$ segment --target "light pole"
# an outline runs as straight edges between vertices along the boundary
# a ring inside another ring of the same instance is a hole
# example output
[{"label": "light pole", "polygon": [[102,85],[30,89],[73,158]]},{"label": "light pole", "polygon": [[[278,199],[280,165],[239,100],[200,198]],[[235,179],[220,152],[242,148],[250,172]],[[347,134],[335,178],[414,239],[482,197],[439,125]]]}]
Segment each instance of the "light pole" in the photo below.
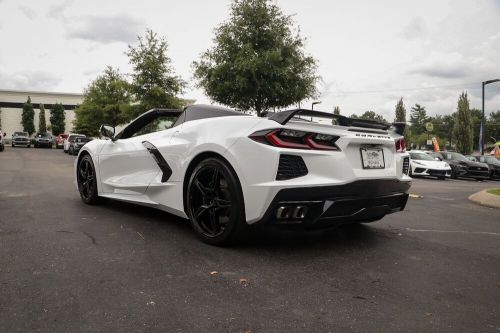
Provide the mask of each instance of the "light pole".
[{"label": "light pole", "polygon": [[314,110],[314,105],[319,104],[321,104],[321,101],[315,101],[317,102],[312,102],[311,106],[311,110]]},{"label": "light pole", "polygon": [[485,86],[488,84],[496,82],[500,82],[500,79],[492,79],[494,80],[490,80],[482,82],[482,113],[481,130],[480,128],[481,134],[481,155],[484,155],[484,146],[485,132],[484,128],[485,122],[485,107],[484,109],[485,101],[485,97],[484,99],[485,93]]}]

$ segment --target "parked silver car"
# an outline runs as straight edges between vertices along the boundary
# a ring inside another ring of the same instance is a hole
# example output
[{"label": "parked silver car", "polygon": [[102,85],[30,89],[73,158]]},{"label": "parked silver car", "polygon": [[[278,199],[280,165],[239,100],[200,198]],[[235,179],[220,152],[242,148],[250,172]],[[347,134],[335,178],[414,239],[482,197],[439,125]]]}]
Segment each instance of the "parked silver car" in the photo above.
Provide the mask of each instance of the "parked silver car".
[{"label": "parked silver car", "polygon": [[14,132],[12,136],[12,140],[11,143],[12,147],[20,146],[31,147],[31,143],[29,135],[27,132]]}]

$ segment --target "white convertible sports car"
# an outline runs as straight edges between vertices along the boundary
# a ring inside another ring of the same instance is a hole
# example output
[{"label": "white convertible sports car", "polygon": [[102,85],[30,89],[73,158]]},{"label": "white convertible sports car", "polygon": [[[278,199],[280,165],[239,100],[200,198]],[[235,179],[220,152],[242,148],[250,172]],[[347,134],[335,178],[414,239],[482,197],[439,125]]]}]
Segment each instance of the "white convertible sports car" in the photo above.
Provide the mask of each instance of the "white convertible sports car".
[{"label": "white convertible sports car", "polygon": [[444,179],[451,176],[451,168],[448,163],[443,161],[437,160],[432,156],[426,153],[425,151],[412,150],[409,152],[410,158],[410,177],[421,176],[429,176],[436,177],[439,179]]},{"label": "white convertible sports car", "polygon": [[101,125],[101,134],[108,139],[91,141],[81,149],[75,163],[76,183],[82,199],[86,204],[95,204],[100,197],[109,198],[155,207],[190,220],[193,228],[203,241],[217,245],[233,243],[246,234],[249,225],[258,224],[288,225],[299,224],[307,228],[318,228],[349,223],[370,222],[380,219],[387,214],[403,210],[407,202],[411,179],[408,175],[409,159],[401,134],[404,128],[402,124],[391,125],[321,112],[299,109],[267,114],[264,118],[251,116],[220,107],[204,105],[193,105],[181,110],[153,109],[138,117],[116,135],[113,127]]}]

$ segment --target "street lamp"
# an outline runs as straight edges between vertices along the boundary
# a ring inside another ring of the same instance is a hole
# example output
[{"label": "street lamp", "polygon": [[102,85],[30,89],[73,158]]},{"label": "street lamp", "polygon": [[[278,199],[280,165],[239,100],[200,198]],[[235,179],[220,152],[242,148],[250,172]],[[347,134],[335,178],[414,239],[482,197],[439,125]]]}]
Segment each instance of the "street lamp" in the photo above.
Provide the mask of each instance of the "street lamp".
[{"label": "street lamp", "polygon": [[315,101],[317,102],[312,102],[311,109],[312,110],[314,110],[314,105],[319,104],[321,104],[321,101]]},{"label": "street lamp", "polygon": [[492,79],[494,80],[490,80],[482,82],[482,118],[481,127],[480,132],[481,130],[481,155],[484,155],[484,145],[485,133],[484,129],[485,121],[485,107],[484,109],[485,99],[484,97],[485,93],[485,85],[492,83],[499,82],[500,82],[500,79]]}]

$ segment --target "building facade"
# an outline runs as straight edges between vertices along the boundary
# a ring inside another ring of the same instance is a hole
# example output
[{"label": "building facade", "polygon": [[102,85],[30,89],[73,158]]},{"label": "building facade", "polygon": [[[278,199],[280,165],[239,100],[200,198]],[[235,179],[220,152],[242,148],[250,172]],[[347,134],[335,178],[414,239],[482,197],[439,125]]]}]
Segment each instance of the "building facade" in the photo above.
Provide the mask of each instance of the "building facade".
[{"label": "building facade", "polygon": [[19,131],[23,131],[23,127],[21,123],[22,115],[22,108],[30,96],[35,112],[34,122],[35,126],[35,131],[38,131],[39,115],[39,108],[40,104],[44,104],[46,121],[48,127],[50,124],[50,110],[55,103],[62,103],[65,110],[65,133],[71,132],[73,125],[73,121],[75,117],[74,111],[77,105],[81,104],[83,99],[83,94],[75,93],[44,92],[34,91],[5,90],[0,90],[1,130],[7,134],[6,138],[10,139],[13,132]]}]

